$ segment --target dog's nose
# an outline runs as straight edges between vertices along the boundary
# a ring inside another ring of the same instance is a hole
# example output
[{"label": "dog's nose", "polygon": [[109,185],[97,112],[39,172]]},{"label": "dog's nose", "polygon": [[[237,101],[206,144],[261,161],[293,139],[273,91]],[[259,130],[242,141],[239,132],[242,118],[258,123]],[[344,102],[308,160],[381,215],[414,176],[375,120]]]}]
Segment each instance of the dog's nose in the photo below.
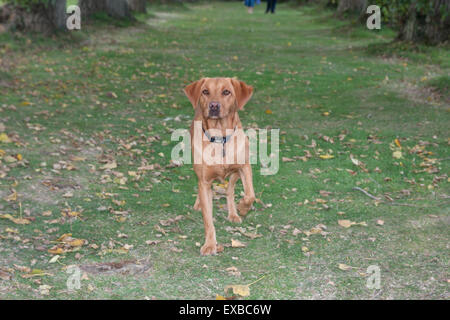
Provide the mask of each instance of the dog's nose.
[{"label": "dog's nose", "polygon": [[211,102],[210,101],[209,106],[210,111],[215,112],[219,111],[220,107],[220,103],[218,102]]}]

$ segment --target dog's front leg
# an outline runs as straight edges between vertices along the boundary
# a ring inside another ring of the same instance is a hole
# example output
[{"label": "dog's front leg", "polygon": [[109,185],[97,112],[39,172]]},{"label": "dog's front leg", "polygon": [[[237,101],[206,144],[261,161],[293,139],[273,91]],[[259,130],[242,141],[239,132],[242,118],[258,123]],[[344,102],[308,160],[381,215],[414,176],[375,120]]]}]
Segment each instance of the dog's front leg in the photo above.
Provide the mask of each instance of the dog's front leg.
[{"label": "dog's front leg", "polygon": [[216,236],[213,222],[212,209],[212,194],[211,183],[204,182],[200,181],[198,186],[199,192],[200,204],[202,212],[204,224],[205,232],[205,244],[202,246],[200,251],[202,255],[207,255],[216,254],[217,252]]},{"label": "dog's front leg", "polygon": [[238,204],[238,208],[240,215],[245,216],[251,208],[253,203],[255,200],[255,195],[253,186],[252,175],[252,169],[250,165],[246,164],[240,171],[240,176],[243,184],[244,190],[244,196]]}]

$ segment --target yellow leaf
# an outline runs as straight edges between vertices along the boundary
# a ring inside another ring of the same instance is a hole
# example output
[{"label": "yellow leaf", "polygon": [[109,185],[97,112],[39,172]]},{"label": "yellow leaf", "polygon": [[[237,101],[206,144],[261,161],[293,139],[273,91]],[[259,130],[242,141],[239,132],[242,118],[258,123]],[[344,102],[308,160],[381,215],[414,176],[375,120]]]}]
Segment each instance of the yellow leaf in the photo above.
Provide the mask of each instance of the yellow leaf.
[{"label": "yellow leaf", "polygon": [[80,216],[80,212],[74,211],[70,211],[66,214],[71,217],[76,217]]},{"label": "yellow leaf", "polygon": [[349,220],[338,220],[338,224],[343,227],[346,228],[348,228],[355,224],[356,223]]},{"label": "yellow leaf", "polygon": [[65,240],[67,238],[72,236],[72,235],[71,233],[67,233],[65,234],[64,234],[57,239],[57,241],[61,241],[60,242]]},{"label": "yellow leaf", "polygon": [[229,285],[225,287],[225,291],[226,293],[230,290],[228,289],[232,289],[233,293],[240,296],[245,297],[249,296],[250,294],[250,290],[249,285]]},{"label": "yellow leaf", "polygon": [[272,114],[273,113],[270,109],[266,109],[265,112],[267,114]]},{"label": "yellow leaf", "polygon": [[318,156],[322,159],[326,159],[325,160],[334,158],[334,156],[329,154],[324,154],[326,155],[322,155]]},{"label": "yellow leaf", "polygon": [[396,145],[400,148],[401,148],[401,145],[399,139],[396,138],[394,141]]},{"label": "yellow leaf", "polygon": [[352,267],[345,264],[339,263],[338,265],[339,269],[344,270],[342,271],[347,271],[352,269]]},{"label": "yellow leaf", "polygon": [[54,248],[52,248],[48,250],[48,252],[55,255],[59,255],[64,253],[64,250],[62,248],[58,247]]},{"label": "yellow leaf", "polygon": [[6,197],[5,200],[6,201],[8,202],[13,201],[17,201],[17,192],[15,191],[13,191],[13,193]]},{"label": "yellow leaf", "polygon": [[400,151],[394,151],[392,155],[393,157],[397,159],[401,159],[402,157],[402,152]]},{"label": "yellow leaf", "polygon": [[2,214],[1,216],[0,214],[0,218],[8,219],[14,223],[17,224],[25,225],[30,223],[30,220],[22,218],[15,218],[9,214]]},{"label": "yellow leaf", "polygon": [[224,296],[217,294],[216,295],[216,300],[227,300]]},{"label": "yellow leaf", "polygon": [[117,168],[117,164],[116,161],[112,161],[114,162],[110,162],[101,167],[100,169],[104,170],[108,169],[112,169]]},{"label": "yellow leaf", "polygon": [[238,240],[231,239],[231,244],[233,248],[239,248],[246,247],[246,244],[243,243]]},{"label": "yellow leaf", "polygon": [[67,244],[73,247],[79,247],[83,245],[85,241],[82,239],[75,239],[69,242],[67,242]]},{"label": "yellow leaf", "polygon": [[0,133],[0,142],[5,143],[11,143],[12,141],[8,136],[6,133]]}]

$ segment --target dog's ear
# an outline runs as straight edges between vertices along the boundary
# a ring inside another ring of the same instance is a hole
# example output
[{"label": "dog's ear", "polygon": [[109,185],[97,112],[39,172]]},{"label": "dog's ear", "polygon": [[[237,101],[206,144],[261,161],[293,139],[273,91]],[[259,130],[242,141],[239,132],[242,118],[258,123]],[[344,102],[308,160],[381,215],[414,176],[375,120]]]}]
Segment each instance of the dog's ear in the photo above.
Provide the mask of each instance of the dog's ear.
[{"label": "dog's ear", "polygon": [[184,92],[190,101],[194,109],[197,107],[198,101],[201,93],[200,89],[205,80],[205,78],[203,78],[190,84],[184,88]]},{"label": "dog's ear", "polygon": [[244,105],[249,101],[253,93],[253,87],[248,85],[242,81],[240,81],[236,79],[231,79],[231,82],[234,88],[235,93],[236,97],[236,101],[238,109],[243,109]]}]

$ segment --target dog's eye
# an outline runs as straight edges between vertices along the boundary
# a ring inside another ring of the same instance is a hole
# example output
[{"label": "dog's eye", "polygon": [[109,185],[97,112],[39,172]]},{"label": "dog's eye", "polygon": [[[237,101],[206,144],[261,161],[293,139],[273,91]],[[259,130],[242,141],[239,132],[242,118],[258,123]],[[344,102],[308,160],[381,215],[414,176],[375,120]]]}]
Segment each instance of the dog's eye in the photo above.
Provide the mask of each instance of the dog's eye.
[{"label": "dog's eye", "polygon": [[207,95],[209,95],[209,91],[206,89],[202,91],[202,94]]},{"label": "dog's eye", "polygon": [[230,94],[232,93],[228,90],[224,90],[222,94],[225,96],[229,95]]}]

